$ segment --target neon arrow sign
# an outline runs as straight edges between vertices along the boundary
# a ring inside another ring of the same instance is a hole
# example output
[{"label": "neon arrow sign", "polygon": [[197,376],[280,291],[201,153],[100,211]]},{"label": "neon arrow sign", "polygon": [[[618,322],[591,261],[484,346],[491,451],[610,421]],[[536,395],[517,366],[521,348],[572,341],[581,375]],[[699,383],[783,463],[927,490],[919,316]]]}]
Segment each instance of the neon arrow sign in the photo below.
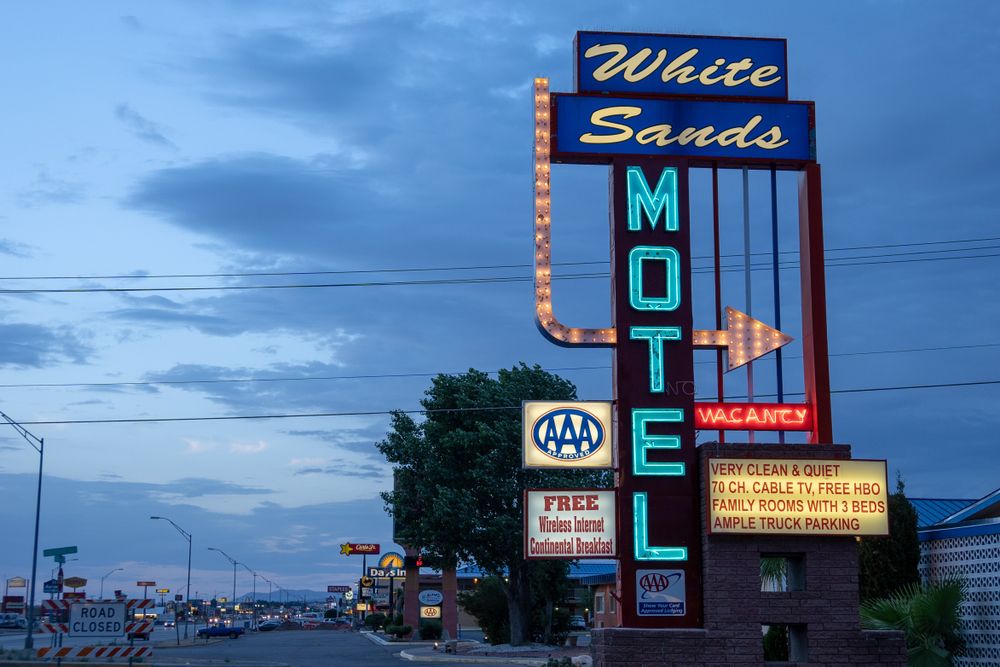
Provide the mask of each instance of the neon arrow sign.
[{"label": "neon arrow sign", "polygon": [[791,342],[793,338],[733,308],[726,306],[727,326],[725,330],[719,331],[693,330],[693,343],[695,347],[708,348],[728,348],[728,372],[740,367],[770,352],[778,349]]}]

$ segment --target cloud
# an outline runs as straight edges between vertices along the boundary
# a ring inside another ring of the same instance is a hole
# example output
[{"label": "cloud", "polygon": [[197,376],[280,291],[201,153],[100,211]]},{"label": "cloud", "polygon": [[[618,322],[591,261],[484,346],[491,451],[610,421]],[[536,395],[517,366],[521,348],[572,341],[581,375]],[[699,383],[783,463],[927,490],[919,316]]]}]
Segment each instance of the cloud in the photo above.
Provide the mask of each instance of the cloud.
[{"label": "cloud", "polygon": [[0,239],[0,254],[6,255],[19,258],[28,258],[32,257],[34,248],[26,244],[16,241],[8,239]]},{"label": "cloud", "polygon": [[[380,502],[369,499],[353,499],[287,508],[267,500],[266,489],[243,487],[222,480],[202,479],[147,483],[101,480],[84,482],[46,474],[43,505],[60,510],[45,514],[40,539],[42,544],[75,544],[86,557],[74,565],[74,573],[98,579],[113,567],[125,567],[124,579],[110,589],[132,586],[148,572],[161,572],[160,578],[168,582],[183,582],[186,575],[187,543],[164,521],[150,521],[149,516],[166,516],[194,535],[192,592],[216,589],[218,580],[226,581],[224,559],[206,551],[206,546],[217,546],[251,565],[257,571],[287,587],[318,587],[317,581],[338,583],[356,575],[357,561],[345,558],[335,567],[319,565],[330,561],[330,540],[391,543],[391,523]],[[23,573],[24,561],[18,554],[30,553],[34,516],[15,503],[0,504],[0,525],[5,526],[4,548],[0,553],[0,569],[7,572]],[[37,475],[0,473],[0,488],[12,497],[33,497]],[[225,512],[212,494],[217,491],[242,497],[248,502],[263,500],[242,514]],[[97,517],[107,517],[127,539],[109,540],[107,531],[93,529]],[[238,589],[249,592],[251,579],[240,574]],[[283,552],[293,549],[298,556],[290,561]],[[232,570],[229,566],[228,582],[232,583]]]},{"label": "cloud", "polygon": [[303,160],[270,154],[258,153],[216,158],[182,167],[174,167],[149,173],[138,182],[125,201],[126,206],[157,215],[183,228],[202,233],[210,233],[227,242],[236,242],[239,248],[253,251],[335,255],[336,244],[351,229],[367,228],[386,220],[384,197],[378,197],[371,181],[343,168],[335,156],[322,154]]},{"label": "cloud", "polygon": [[292,473],[297,476],[320,474],[342,477],[371,478],[382,478],[391,474],[387,464],[360,463],[341,459],[327,459],[324,465],[311,465],[299,468]]},{"label": "cloud", "polygon": [[85,340],[90,335],[67,326],[48,327],[43,325],[20,323],[10,324],[0,324],[0,367],[29,368],[40,368],[66,362],[86,364],[94,348]]},{"label": "cloud", "polygon": [[186,452],[193,454],[201,454],[216,448],[217,444],[189,438],[185,438],[184,441],[186,445]]},{"label": "cloud", "polygon": [[177,146],[166,136],[162,127],[158,124],[143,116],[126,104],[120,104],[115,111],[116,118],[136,137],[145,142],[155,145],[176,150]]},{"label": "cloud", "polygon": [[80,203],[85,199],[84,188],[81,184],[60,179],[52,176],[45,170],[40,170],[32,185],[18,193],[16,200],[22,207],[31,208],[49,204],[55,204],[59,205]]},{"label": "cloud", "polygon": [[253,454],[262,452],[268,448],[268,444],[262,440],[255,443],[232,443],[229,447],[229,452],[237,454]]}]

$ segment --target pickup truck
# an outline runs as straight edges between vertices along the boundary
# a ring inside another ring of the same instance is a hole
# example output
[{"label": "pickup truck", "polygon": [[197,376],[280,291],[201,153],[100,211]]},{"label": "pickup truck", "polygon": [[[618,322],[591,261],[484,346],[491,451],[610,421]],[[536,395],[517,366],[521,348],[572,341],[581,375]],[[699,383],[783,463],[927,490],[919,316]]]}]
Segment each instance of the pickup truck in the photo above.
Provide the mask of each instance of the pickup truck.
[{"label": "pickup truck", "polygon": [[245,633],[244,629],[237,627],[215,626],[208,627],[199,629],[196,633],[197,637],[203,637],[207,638],[212,637],[225,637],[227,636],[234,639]]}]

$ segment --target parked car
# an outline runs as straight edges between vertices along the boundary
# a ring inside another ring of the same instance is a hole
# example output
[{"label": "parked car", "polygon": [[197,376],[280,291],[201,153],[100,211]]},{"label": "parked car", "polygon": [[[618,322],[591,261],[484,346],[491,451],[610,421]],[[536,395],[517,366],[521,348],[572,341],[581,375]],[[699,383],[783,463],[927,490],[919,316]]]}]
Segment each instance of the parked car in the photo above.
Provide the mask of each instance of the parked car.
[{"label": "parked car", "polygon": [[11,629],[27,629],[27,622],[25,617],[19,614],[9,613],[0,614],[0,628]]},{"label": "parked car", "polygon": [[245,633],[244,629],[239,627],[229,627],[218,625],[199,629],[196,634],[197,637],[223,637],[227,636],[234,639]]},{"label": "parked car", "polygon": [[259,624],[258,629],[260,631],[271,631],[276,629],[282,625],[282,622],[278,620],[269,620],[263,622]]},{"label": "parked car", "polygon": [[585,619],[579,615],[575,615],[570,617],[568,622],[570,630],[586,630],[586,624]]}]

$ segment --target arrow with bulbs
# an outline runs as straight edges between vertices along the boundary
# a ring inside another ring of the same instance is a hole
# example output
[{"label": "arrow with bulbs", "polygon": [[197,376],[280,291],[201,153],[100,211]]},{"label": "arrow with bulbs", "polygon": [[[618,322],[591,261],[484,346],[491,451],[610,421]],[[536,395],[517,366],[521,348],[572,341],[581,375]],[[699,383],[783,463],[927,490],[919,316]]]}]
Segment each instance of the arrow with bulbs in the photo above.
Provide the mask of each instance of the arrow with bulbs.
[{"label": "arrow with bulbs", "polygon": [[728,372],[740,367],[791,342],[793,338],[733,308],[726,306],[726,329],[721,331],[703,330],[693,330],[693,346],[703,348],[728,348]]}]

